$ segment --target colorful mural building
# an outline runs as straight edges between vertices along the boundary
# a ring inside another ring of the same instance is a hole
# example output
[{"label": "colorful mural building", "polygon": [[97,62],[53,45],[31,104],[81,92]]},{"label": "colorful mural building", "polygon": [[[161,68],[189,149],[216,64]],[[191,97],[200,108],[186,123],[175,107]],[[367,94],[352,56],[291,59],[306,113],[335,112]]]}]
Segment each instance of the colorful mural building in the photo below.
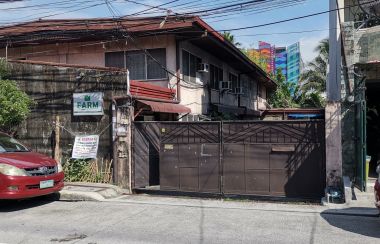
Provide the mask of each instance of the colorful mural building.
[{"label": "colorful mural building", "polygon": [[284,76],[285,76],[287,81],[294,83],[298,83],[300,76],[302,65],[300,50],[300,43],[298,42],[287,47],[276,47],[271,44],[266,42],[260,41],[258,49],[248,50],[255,56],[255,60],[261,60],[265,62],[267,72],[275,74],[279,68]]},{"label": "colorful mural building", "polygon": [[275,53],[275,71],[276,73],[278,69],[281,69],[281,71],[285,78],[287,79],[287,69],[288,65],[287,58],[287,48],[285,47],[277,47]]},{"label": "colorful mural building", "polygon": [[261,41],[259,43],[259,48],[258,50],[261,56],[265,61],[267,65],[267,70],[265,70],[269,73],[275,73],[276,68],[275,67],[275,46],[272,46],[271,44]]}]

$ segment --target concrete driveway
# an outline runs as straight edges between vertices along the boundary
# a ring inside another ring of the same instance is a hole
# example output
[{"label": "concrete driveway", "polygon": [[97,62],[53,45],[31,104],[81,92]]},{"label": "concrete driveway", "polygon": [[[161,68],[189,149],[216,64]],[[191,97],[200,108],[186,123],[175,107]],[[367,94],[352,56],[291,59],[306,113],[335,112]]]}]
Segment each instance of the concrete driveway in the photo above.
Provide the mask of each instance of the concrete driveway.
[{"label": "concrete driveway", "polygon": [[330,214],[325,207],[314,205],[246,202],[141,196],[132,197],[126,196],[112,201],[100,202],[67,202],[63,201],[51,202],[40,199],[34,199],[18,202],[0,202],[0,243],[145,243],[335,243],[380,243],[380,219],[372,217]]}]

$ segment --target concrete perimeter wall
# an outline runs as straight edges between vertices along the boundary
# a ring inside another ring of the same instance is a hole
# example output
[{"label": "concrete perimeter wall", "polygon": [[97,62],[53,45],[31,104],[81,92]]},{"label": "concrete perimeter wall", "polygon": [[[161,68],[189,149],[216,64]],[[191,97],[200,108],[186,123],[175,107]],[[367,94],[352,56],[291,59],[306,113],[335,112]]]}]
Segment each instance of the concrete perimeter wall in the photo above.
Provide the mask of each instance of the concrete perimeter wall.
[{"label": "concrete perimeter wall", "polygon": [[[11,73],[10,78],[18,83],[19,87],[32,97],[36,104],[27,120],[23,123],[17,131],[18,138],[33,150],[52,156],[53,156],[55,142],[54,123],[58,114],[60,118],[60,124],[64,127],[60,131],[60,153],[63,159],[71,157],[71,153],[75,135],[85,134],[89,135],[104,132],[100,137],[98,155],[98,159],[105,158],[112,158],[111,133],[112,126],[109,124],[112,122],[111,99],[112,95],[125,95],[127,90],[126,72],[114,69],[98,69],[71,67],[57,66],[42,64],[38,64],[11,62],[9,64]],[[73,93],[79,93],[82,92],[104,92],[104,116],[73,116],[72,111],[72,101]]]}]

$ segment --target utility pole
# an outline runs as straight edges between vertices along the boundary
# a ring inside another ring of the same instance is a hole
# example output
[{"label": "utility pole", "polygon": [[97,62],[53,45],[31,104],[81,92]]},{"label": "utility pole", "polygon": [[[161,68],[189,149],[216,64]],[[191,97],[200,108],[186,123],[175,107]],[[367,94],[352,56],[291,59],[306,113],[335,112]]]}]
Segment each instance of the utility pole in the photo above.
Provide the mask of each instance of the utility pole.
[{"label": "utility pole", "polygon": [[327,187],[335,187],[340,188],[342,185],[342,159],[341,112],[341,67],[341,35],[339,15],[339,8],[342,8],[344,4],[344,0],[330,0],[330,4],[329,6],[331,11],[329,17],[330,27],[329,46],[329,71],[327,83],[327,103],[325,112],[326,144],[326,171]]}]

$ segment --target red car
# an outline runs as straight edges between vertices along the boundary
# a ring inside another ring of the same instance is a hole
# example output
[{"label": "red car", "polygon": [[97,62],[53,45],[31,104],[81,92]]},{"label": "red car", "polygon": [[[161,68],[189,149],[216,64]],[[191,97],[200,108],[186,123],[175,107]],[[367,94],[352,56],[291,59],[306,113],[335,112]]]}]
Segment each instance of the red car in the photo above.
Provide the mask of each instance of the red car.
[{"label": "red car", "polygon": [[0,133],[0,199],[21,199],[45,195],[51,194],[60,191],[63,187],[64,174],[61,164],[56,162],[54,159],[44,155],[32,152],[29,149],[13,138],[4,133]]}]

